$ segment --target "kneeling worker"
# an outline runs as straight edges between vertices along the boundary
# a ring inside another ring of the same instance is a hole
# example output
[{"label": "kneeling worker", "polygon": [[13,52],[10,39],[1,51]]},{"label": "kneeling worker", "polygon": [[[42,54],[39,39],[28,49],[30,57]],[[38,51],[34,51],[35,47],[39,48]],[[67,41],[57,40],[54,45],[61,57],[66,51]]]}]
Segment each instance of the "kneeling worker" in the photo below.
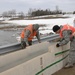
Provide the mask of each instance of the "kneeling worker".
[{"label": "kneeling worker", "polygon": [[30,45],[28,46],[32,45],[32,40],[34,37],[35,35],[37,37],[39,44],[40,42],[40,37],[39,32],[38,28],[39,30],[39,25],[37,24],[31,24],[26,27],[24,29],[21,34],[21,46],[23,49],[27,47],[26,46]]}]

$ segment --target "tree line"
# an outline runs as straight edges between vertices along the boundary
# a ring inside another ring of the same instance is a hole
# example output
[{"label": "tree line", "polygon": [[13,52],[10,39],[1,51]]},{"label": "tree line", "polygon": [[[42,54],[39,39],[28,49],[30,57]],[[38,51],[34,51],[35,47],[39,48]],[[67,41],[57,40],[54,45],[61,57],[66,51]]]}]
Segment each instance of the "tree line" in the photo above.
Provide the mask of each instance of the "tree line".
[{"label": "tree line", "polygon": [[37,16],[49,15],[62,14],[62,12],[63,11],[59,10],[52,11],[48,9],[44,10],[40,9],[35,10],[29,9],[28,14],[28,16],[34,16],[32,17]]},{"label": "tree line", "polygon": [[[52,11],[49,9],[44,9],[46,10],[40,9],[28,9],[30,10],[26,13],[28,14],[24,14],[24,12],[21,12],[17,13],[16,10],[12,10],[3,12],[2,15],[4,17],[12,17],[17,16],[21,18],[25,17],[26,16],[31,16],[32,17],[37,16],[50,15],[62,14],[66,14],[68,12],[62,12],[62,10],[55,9],[57,10]],[[75,11],[73,11],[72,14],[75,14]]]}]

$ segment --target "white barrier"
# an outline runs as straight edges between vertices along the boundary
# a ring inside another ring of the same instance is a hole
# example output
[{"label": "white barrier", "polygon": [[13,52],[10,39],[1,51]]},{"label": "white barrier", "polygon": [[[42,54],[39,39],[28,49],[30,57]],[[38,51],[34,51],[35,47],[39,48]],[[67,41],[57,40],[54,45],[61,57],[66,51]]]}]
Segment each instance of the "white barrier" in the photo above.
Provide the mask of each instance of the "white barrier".
[{"label": "white barrier", "polygon": [[[0,61],[1,62],[0,67],[0,75],[50,75],[54,73],[60,69],[66,64],[68,52],[69,46],[69,44],[66,45],[58,48],[55,47],[56,43],[52,44],[50,44],[47,42],[43,42],[43,43],[36,45],[31,46],[33,47],[28,47],[26,51],[26,49],[24,50],[19,51],[9,54],[5,55],[0,57]],[[21,59],[26,59],[27,57],[27,55],[31,57],[30,60],[28,57],[28,60],[23,60]],[[3,59],[5,60],[1,61]],[[12,65],[14,63],[15,65]],[[11,64],[12,66],[10,66]],[[26,52],[28,53],[25,53]],[[12,61],[9,61],[10,60]],[[2,63],[3,62],[3,65]]]},{"label": "white barrier", "polygon": [[30,46],[25,49],[18,51],[14,52],[4,55],[0,56],[0,72],[1,72],[15,66],[27,61],[33,58],[42,54],[46,52],[48,52],[48,48],[49,44],[48,42],[43,42],[45,43],[36,44],[32,46]]}]

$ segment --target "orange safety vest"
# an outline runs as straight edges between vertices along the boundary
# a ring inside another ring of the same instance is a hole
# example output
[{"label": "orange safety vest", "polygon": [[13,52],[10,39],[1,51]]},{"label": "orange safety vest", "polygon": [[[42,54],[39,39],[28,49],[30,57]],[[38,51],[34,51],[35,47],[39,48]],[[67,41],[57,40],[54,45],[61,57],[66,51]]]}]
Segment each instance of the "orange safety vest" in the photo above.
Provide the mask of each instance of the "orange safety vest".
[{"label": "orange safety vest", "polygon": [[65,30],[71,30],[73,34],[75,32],[75,28],[71,26],[66,24],[67,25],[63,25],[63,27],[60,32],[60,37],[63,38],[62,32]]},{"label": "orange safety vest", "polygon": [[36,37],[37,32],[35,30],[33,33],[33,25],[32,24],[28,26],[24,28],[24,29],[21,34],[21,38],[25,39],[24,38],[26,29],[27,31],[28,29],[31,33],[29,37],[28,36],[28,41],[31,41],[32,40],[35,35]]}]

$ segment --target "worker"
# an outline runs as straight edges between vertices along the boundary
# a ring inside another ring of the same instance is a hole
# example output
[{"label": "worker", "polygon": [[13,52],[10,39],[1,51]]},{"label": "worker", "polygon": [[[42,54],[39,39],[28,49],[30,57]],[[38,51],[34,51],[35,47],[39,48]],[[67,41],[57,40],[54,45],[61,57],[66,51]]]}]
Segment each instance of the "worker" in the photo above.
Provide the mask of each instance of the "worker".
[{"label": "worker", "polygon": [[39,26],[38,24],[31,24],[26,27],[24,29],[21,34],[21,46],[23,49],[27,47],[25,46],[29,46],[32,45],[32,40],[34,37],[35,35],[37,37],[39,44],[41,42],[40,39],[39,30],[38,32]]},{"label": "worker", "polygon": [[53,28],[52,28],[55,33],[60,35],[61,40],[62,39],[58,44],[57,42],[56,47],[59,47],[66,44],[70,41],[70,46],[69,55],[69,59],[67,65],[66,64],[64,68],[69,68],[73,67],[73,66],[75,63],[75,28],[67,24],[64,25],[58,26],[59,25],[54,25]]}]

